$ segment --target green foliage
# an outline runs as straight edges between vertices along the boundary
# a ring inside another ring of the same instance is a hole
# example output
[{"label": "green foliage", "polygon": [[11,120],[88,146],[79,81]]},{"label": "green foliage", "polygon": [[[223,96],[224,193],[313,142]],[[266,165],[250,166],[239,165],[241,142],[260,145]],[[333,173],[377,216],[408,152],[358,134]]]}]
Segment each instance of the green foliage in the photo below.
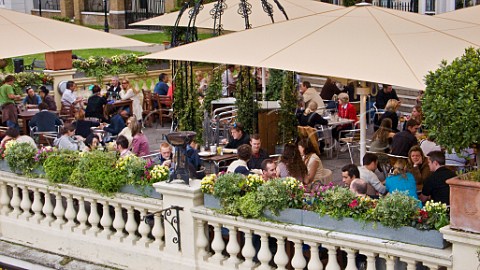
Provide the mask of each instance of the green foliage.
[{"label": "green foliage", "polygon": [[300,182],[293,178],[289,177],[285,178],[274,179],[267,182],[263,185],[258,188],[257,203],[265,209],[269,210],[274,214],[278,215],[281,210],[288,208],[302,208],[303,188]]},{"label": "green foliage", "polygon": [[281,92],[283,85],[284,76],[284,72],[283,70],[273,69],[269,69],[269,78],[268,83],[266,87],[266,100],[279,100],[281,96]]},{"label": "green foliage", "polygon": [[235,91],[236,105],[238,109],[238,113],[237,118],[238,122],[242,123],[245,131],[251,134],[256,133],[257,129],[257,120],[258,104],[255,98],[255,92],[256,88],[255,79],[251,72],[251,69],[248,67],[242,67],[238,75],[237,85]]},{"label": "green foliage", "polygon": [[37,166],[37,164],[34,159],[37,152],[37,149],[30,144],[25,142],[23,143],[19,143],[15,140],[7,142],[5,152],[5,158],[9,166],[13,172],[19,172],[25,174],[30,174],[33,169]]},{"label": "green foliage", "polygon": [[278,126],[279,134],[279,144],[284,144],[292,141],[296,138],[298,121],[295,115],[295,111],[297,106],[297,96],[295,78],[294,72],[286,71],[283,78],[283,82],[280,103],[281,109],[280,109]]},{"label": "green foliage", "polygon": [[474,143],[480,142],[480,105],[479,97],[480,89],[480,49],[467,48],[463,56],[456,58],[453,62],[448,65],[446,61],[442,61],[440,68],[426,76],[426,91],[423,99],[422,106],[425,117],[424,123],[428,129],[429,135],[433,135],[436,139],[437,143],[450,150],[454,149],[458,153],[462,150],[469,147]]},{"label": "green foliage", "polygon": [[71,18],[62,16],[52,16],[51,18],[55,20],[66,22],[70,23],[71,22],[72,22]]},{"label": "green foliage", "polygon": [[210,81],[206,90],[203,102],[203,106],[204,110],[210,112],[211,108],[211,102],[218,99],[222,97],[222,69],[218,67],[216,68],[215,68],[213,72],[211,81]]},{"label": "green foliage", "polygon": [[[16,94],[24,94],[23,90],[26,86],[30,86],[39,87],[43,85],[49,84],[53,84],[53,77],[50,76],[44,73],[34,72],[19,72],[21,73],[17,73],[13,74],[15,78],[13,85],[14,90]],[[0,85],[3,84],[3,79],[0,79]]]},{"label": "green foliage", "polygon": [[224,174],[218,177],[215,183],[213,194],[215,197],[219,198],[223,201],[229,201],[233,200],[233,197],[243,195],[243,191],[242,188],[245,182],[245,177],[240,174],[231,173],[227,173],[229,174]]},{"label": "green foliage", "polygon": [[317,207],[316,211],[323,215],[327,214],[328,215],[338,219],[344,217],[349,217],[351,210],[349,204],[357,197],[349,189],[342,187],[337,186],[332,188],[325,191],[322,196],[322,200],[317,201]]},{"label": "green foliage", "polygon": [[244,196],[239,198],[238,204],[238,208],[242,216],[248,218],[258,218],[262,215],[264,207],[264,205],[258,202],[258,193],[256,192],[249,192]]},{"label": "green foliage", "polygon": [[66,183],[69,179],[76,166],[78,163],[80,157],[78,152],[66,150],[55,152],[46,159],[43,165],[48,181],[54,183]]},{"label": "green foliage", "polygon": [[83,60],[77,59],[73,61],[73,67],[76,68],[81,72],[85,72],[86,76],[93,77],[97,78],[97,82],[101,82],[104,76],[109,75],[117,75],[123,73],[133,73],[139,75],[145,75],[147,71],[147,63],[149,63],[149,60],[145,60],[139,59],[136,54],[124,54],[120,55],[115,55],[110,58],[99,56],[91,56],[87,59]]},{"label": "green foliage", "polygon": [[393,192],[387,196],[380,198],[377,205],[375,209],[375,216],[378,221],[383,225],[389,227],[397,228],[403,226],[411,226],[414,221],[419,209],[419,201],[410,196],[406,195],[406,193],[398,192]]}]

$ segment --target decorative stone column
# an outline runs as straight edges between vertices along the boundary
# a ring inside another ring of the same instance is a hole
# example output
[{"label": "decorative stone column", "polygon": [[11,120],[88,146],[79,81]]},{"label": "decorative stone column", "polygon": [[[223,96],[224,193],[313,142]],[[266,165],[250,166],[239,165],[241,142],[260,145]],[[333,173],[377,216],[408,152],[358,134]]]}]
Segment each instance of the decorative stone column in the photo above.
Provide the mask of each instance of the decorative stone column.
[{"label": "decorative stone column", "polygon": [[54,96],[54,99],[57,106],[57,110],[61,108],[61,96],[59,92],[58,91],[58,86],[60,82],[65,81],[71,80],[73,79],[73,75],[76,73],[76,69],[70,69],[68,70],[60,70],[56,71],[50,70],[44,70],[44,73],[53,77],[54,80],[53,85],[53,90],[51,94]]},{"label": "decorative stone column", "polygon": [[109,24],[111,28],[120,29],[126,28],[125,5],[125,1],[123,0],[110,0],[109,20]]},{"label": "decorative stone column", "polygon": [[454,270],[477,269],[480,265],[480,256],[478,252],[480,251],[480,234],[471,233],[460,231],[450,229],[450,226],[447,226],[440,229],[440,232],[444,234],[444,239],[452,243],[452,263],[453,267],[450,269]]},{"label": "decorative stone column", "polygon": [[73,0],[73,9],[75,21],[76,24],[81,24],[82,22],[82,15],[81,13],[84,9],[85,4],[85,0]]},{"label": "decorative stone column", "polygon": [[60,5],[61,15],[63,17],[73,18],[71,17],[75,16],[74,11],[74,5],[73,0],[62,0],[64,1],[60,1]]},{"label": "decorative stone column", "polygon": [[[179,206],[184,208],[179,213],[180,228],[179,232],[180,236],[180,244],[181,250],[179,250],[178,245],[172,241],[173,239],[178,236],[172,226],[165,221],[165,247],[164,251],[172,255],[167,257],[175,258],[175,261],[187,266],[195,267],[195,246],[191,243],[195,243],[196,235],[195,223],[191,213],[192,208],[203,204],[203,194],[200,189],[200,180],[190,180],[190,186],[183,184],[183,182],[175,182],[179,180],[175,180],[171,183],[161,182],[153,184],[157,192],[163,194],[163,208],[165,209],[174,206]],[[172,215],[174,215],[176,211],[172,211]]]},{"label": "decorative stone column", "polygon": [[175,5],[175,0],[165,0],[165,12],[168,13],[172,11],[172,10],[176,8]]}]

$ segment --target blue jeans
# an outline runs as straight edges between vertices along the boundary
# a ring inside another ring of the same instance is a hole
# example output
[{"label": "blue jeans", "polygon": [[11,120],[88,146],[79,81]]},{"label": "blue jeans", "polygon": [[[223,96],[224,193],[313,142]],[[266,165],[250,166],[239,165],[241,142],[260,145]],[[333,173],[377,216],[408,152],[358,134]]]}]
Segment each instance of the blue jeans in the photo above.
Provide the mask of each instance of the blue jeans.
[{"label": "blue jeans", "polygon": [[15,129],[19,130],[19,127],[18,123],[10,120],[7,120],[6,123],[7,127],[11,128],[15,128]]}]

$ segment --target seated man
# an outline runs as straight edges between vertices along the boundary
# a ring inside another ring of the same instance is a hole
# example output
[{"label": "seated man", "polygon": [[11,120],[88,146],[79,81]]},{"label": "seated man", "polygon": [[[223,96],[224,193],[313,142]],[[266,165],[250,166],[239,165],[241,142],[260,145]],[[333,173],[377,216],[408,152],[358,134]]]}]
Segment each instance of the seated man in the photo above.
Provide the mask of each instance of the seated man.
[{"label": "seated man", "polygon": [[250,139],[248,134],[243,130],[243,125],[240,123],[234,123],[232,127],[230,129],[231,137],[232,137],[228,142],[228,144],[226,139],[223,140],[222,143],[227,143],[224,148],[229,148],[236,149],[240,146],[244,144],[249,144]]},{"label": "seated man", "polygon": [[93,85],[91,88],[92,94],[93,95],[88,98],[87,105],[85,111],[85,116],[88,117],[93,117],[105,121],[104,114],[104,107],[107,103],[107,100],[103,97],[101,95],[101,88],[97,85]]},{"label": "seated man", "polygon": [[365,194],[367,193],[368,185],[366,181],[362,179],[358,178],[352,181],[350,186],[350,190],[358,196],[360,197],[364,197],[368,196]]},{"label": "seated man", "polygon": [[262,149],[261,148],[261,142],[259,134],[255,134],[250,137],[250,144],[252,148],[252,156],[251,156],[249,161],[248,162],[248,167],[251,169],[261,169],[261,165],[263,161],[269,157],[267,153]]},{"label": "seated man", "polygon": [[428,154],[428,164],[431,172],[433,173],[425,180],[423,188],[419,198],[423,203],[429,200],[433,200],[436,202],[441,202],[449,205],[450,199],[449,201],[450,190],[449,186],[445,181],[456,176],[454,172],[445,167],[445,156],[443,152],[439,151],[433,151]]},{"label": "seated man", "polygon": [[41,85],[39,94],[43,101],[44,102],[48,105],[48,110],[55,111],[57,111],[57,107],[55,102],[53,96],[49,95],[49,90],[44,86],[42,86]]},{"label": "seated man", "polygon": [[347,164],[341,168],[342,176],[342,181],[345,185],[346,187],[350,187],[353,180],[360,178],[360,173],[356,165],[352,164]]},{"label": "seated man", "polygon": [[227,173],[237,173],[245,175],[251,174],[247,164],[248,161],[251,156],[252,150],[250,145],[246,144],[239,146],[237,150],[238,160],[233,161],[228,167],[227,169]]},{"label": "seated man", "polygon": [[60,119],[56,114],[49,111],[48,110],[48,104],[44,103],[40,103],[39,108],[40,111],[34,115],[32,119],[29,122],[29,126],[32,128],[36,127],[36,131],[39,132],[57,131],[57,127],[63,125],[63,123]]},{"label": "seated man", "polygon": [[129,142],[125,136],[120,135],[117,139],[116,142],[116,148],[117,152],[119,152],[120,157],[124,157],[128,155],[133,155],[133,154],[129,149]]},{"label": "seated man", "polygon": [[166,166],[170,168],[172,166],[173,154],[173,149],[171,145],[165,142],[163,142],[160,146],[160,155],[155,163],[158,163],[164,166]]},{"label": "seated man", "polygon": [[375,154],[371,153],[366,153],[363,158],[363,166],[359,166],[358,169],[360,173],[360,178],[365,180],[368,184],[368,188],[367,195],[371,197],[378,197],[377,193],[383,195],[386,193],[386,188],[380,181],[375,173],[374,173],[377,167],[378,158]]},{"label": "seated man", "polygon": [[28,87],[26,90],[27,96],[23,99],[22,103],[25,105],[39,105],[42,101],[41,97],[35,93],[35,91],[31,88],[33,87]]},{"label": "seated man", "polygon": [[62,104],[66,104],[72,106],[84,107],[83,106],[83,98],[75,96],[77,95],[73,92],[75,92],[77,87],[74,81],[68,81],[66,85],[66,88],[62,95],[61,102]]},{"label": "seated man", "polygon": [[406,124],[406,130],[399,132],[394,135],[390,148],[391,148],[391,154],[395,155],[400,156],[408,157],[408,152],[412,146],[418,145],[417,139],[415,135],[419,127],[419,125],[417,121],[413,119],[409,119]]},{"label": "seated man", "polygon": [[276,164],[273,160],[269,159],[264,159],[261,165],[262,171],[262,177],[264,181],[266,181],[277,178],[276,173]]},{"label": "seated man", "polygon": [[100,128],[114,136],[118,135],[125,127],[125,121],[128,117],[129,116],[127,111],[125,110],[121,110],[110,119],[110,123],[107,127],[107,124],[105,123],[100,124]]}]

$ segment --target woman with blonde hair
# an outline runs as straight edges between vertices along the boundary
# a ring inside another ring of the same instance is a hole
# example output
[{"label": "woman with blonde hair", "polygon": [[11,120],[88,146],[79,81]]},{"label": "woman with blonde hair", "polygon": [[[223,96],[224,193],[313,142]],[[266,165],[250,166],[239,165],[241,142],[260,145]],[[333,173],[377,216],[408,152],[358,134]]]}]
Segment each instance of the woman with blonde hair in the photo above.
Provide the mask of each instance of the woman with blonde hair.
[{"label": "woman with blonde hair", "polygon": [[398,119],[397,111],[400,104],[399,100],[394,99],[390,99],[387,103],[385,107],[385,111],[381,118],[381,121],[386,118],[390,118],[392,122],[392,129],[394,133],[399,132],[398,127],[399,117]]},{"label": "woman with blonde hair", "polygon": [[317,125],[327,125],[328,121],[326,120],[320,115],[316,112],[318,108],[318,104],[314,101],[310,101],[307,108],[305,109],[304,113],[299,116],[299,125],[302,126],[307,126],[314,127]]},{"label": "woman with blonde hair", "polygon": [[407,162],[403,159],[398,159],[395,163],[393,173],[392,175],[387,177],[385,185],[387,192],[393,192],[395,191],[406,192],[408,196],[418,199],[417,193],[416,184],[414,177],[411,173],[406,170]]},{"label": "woman with blonde hair", "polygon": [[[340,93],[338,96],[338,103],[339,101],[338,110],[338,116],[342,118],[353,120],[353,123],[357,122],[357,113],[355,108],[354,105],[349,102],[349,97],[347,93]],[[339,132],[342,130],[346,130],[351,129],[353,125],[351,124],[344,124],[346,125],[341,125],[336,127],[333,131],[333,135],[335,139],[339,139]]]},{"label": "woman with blonde hair", "polygon": [[123,79],[121,84],[122,88],[120,92],[120,96],[122,100],[132,99],[132,103],[133,111],[129,113],[133,114],[140,120],[142,119],[143,107],[142,109],[143,99],[143,95],[142,91],[137,89],[133,89],[130,85],[129,81],[127,79]]},{"label": "woman with blonde hair", "polygon": [[391,140],[395,134],[392,130],[392,122],[390,118],[386,118],[384,119],[383,119],[379,128],[373,135],[372,140],[372,142],[370,146],[370,151],[384,153],[382,152],[388,153],[389,151],[389,146],[391,142]]}]

